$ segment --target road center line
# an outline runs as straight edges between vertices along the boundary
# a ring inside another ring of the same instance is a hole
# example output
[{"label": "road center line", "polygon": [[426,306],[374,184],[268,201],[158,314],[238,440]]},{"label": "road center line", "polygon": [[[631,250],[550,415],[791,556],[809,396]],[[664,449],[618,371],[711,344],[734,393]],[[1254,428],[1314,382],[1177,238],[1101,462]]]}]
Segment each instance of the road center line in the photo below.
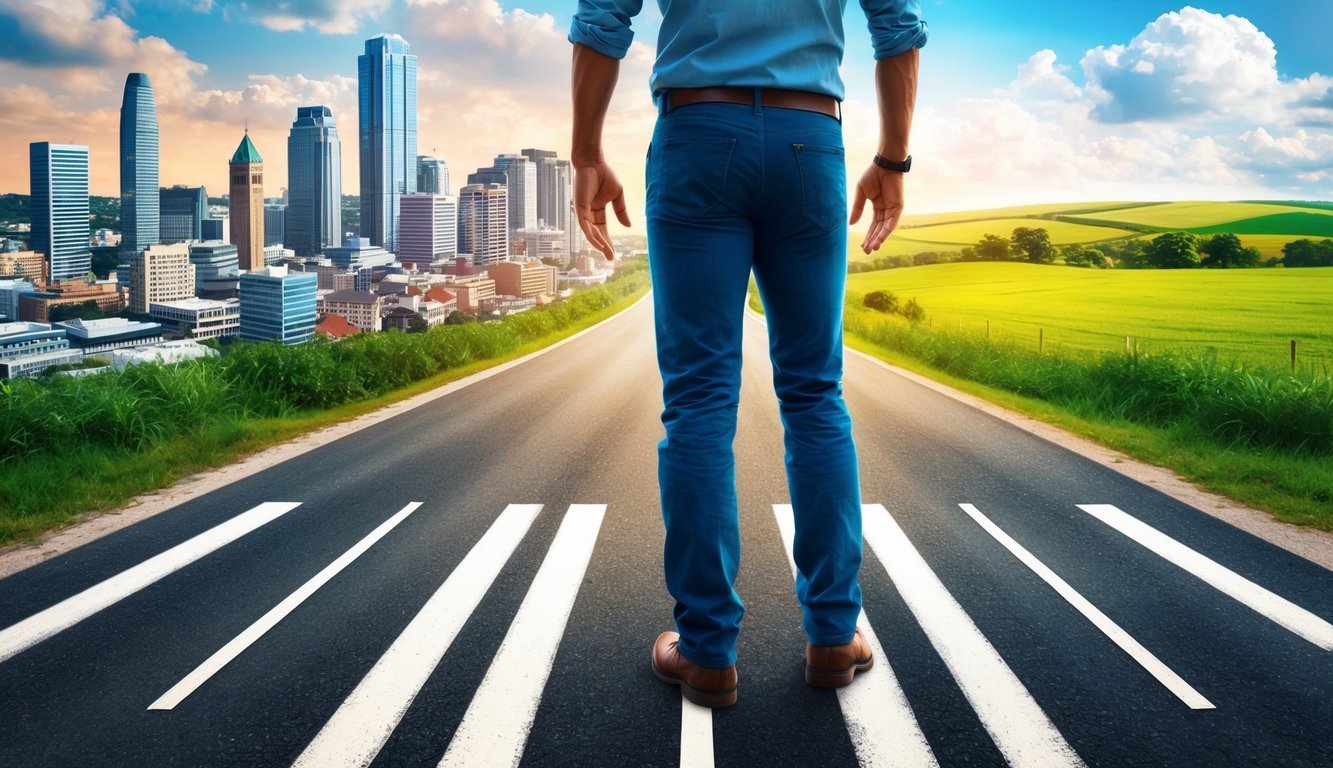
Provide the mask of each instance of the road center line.
[{"label": "road center line", "polygon": [[[864,768],[884,766],[936,766],[937,762],[883,649],[863,610],[857,622],[872,648],[876,663],[870,672],[857,676],[853,684],[837,690],[840,707],[860,765]],[[773,509],[794,579],[797,573],[793,555],[794,529],[794,512],[791,504],[774,504]]]},{"label": "road center line", "polygon": [[1051,768],[1084,765],[1031,695],[916,550],[898,524],[881,504],[864,505],[863,527],[865,538],[941,657],[1009,765],[1018,768]]},{"label": "road center line", "polygon": [[1078,507],[1169,561],[1194,575],[1215,588],[1324,650],[1333,650],[1333,625],[1313,613],[1258,585],[1110,504],[1079,504]]},{"label": "road center line", "polygon": [[422,502],[412,502],[378,527],[216,652],[150,705],[148,710],[171,710],[194,691],[276,625],[297,607],[421,506]]},{"label": "road center line", "polygon": [[714,754],[712,712],[710,708],[694,704],[682,695],[680,768],[714,768]]},{"label": "road center line", "polygon": [[495,657],[472,700],[439,765],[443,768],[518,766],[562,636],[593,551],[607,505],[601,504],[575,504],[571,505]]},{"label": "road center line", "polygon": [[463,626],[531,526],[542,504],[510,504],[456,567],[295,761],[294,765],[315,768],[370,765]]},{"label": "road center line", "polygon": [[145,561],[99,583],[0,632],[0,663],[37,643],[54,635],[271,521],[299,506],[300,502],[265,502],[185,541]]},{"label": "road center line", "polygon": [[989,519],[975,505],[965,503],[958,505],[993,537],[1053,588],[1062,597],[1081,613],[1110,639],[1191,709],[1200,710],[1216,708],[1213,704],[1174,672],[1060,577]]}]

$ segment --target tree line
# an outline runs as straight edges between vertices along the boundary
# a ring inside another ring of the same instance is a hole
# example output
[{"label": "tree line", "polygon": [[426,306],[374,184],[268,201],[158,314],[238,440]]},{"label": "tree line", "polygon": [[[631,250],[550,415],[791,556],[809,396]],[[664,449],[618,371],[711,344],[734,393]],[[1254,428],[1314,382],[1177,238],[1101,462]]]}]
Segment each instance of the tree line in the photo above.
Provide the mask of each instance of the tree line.
[{"label": "tree line", "polygon": [[1283,258],[1273,257],[1265,260],[1256,248],[1244,246],[1238,235],[1231,233],[1201,235],[1180,231],[1165,232],[1152,239],[1135,238],[1054,246],[1046,229],[1038,227],[1017,227],[1008,238],[988,233],[975,244],[953,252],[923,252],[910,256],[902,255],[884,256],[866,261],[848,263],[849,273],[951,262],[1012,261],[1048,264],[1061,260],[1065,265],[1093,268],[1160,269],[1207,268],[1303,267],[1333,266],[1333,239],[1318,241],[1299,239],[1283,245]]}]

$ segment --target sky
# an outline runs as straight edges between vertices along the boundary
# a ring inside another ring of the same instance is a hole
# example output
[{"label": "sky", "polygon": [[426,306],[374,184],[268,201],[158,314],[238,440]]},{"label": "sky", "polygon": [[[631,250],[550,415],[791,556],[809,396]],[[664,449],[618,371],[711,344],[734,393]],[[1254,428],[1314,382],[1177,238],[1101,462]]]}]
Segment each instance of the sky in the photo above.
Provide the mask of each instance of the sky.
[{"label": "sky", "polygon": [[[921,52],[921,78],[911,144],[914,163],[906,188],[908,213],[1081,200],[1333,199],[1333,60],[1325,41],[1329,0],[1201,2],[1197,5],[1139,0],[1117,2],[921,0],[930,39]],[[387,31],[405,36],[419,60],[419,151],[446,159],[455,187],[496,155],[535,146],[568,154],[570,126],[568,25],[576,0],[0,0],[0,173],[0,192],[28,192],[27,143],[46,140],[90,145],[92,194],[118,195],[118,112],[126,74],[147,71],[155,86],[161,133],[161,184],[206,185],[214,196],[225,192],[227,163],[246,127],[266,162],[266,195],[277,197],[286,181],[286,137],[298,106],[320,104],[332,108],[343,143],[344,193],[357,192],[356,60],[367,37]],[[634,21],[635,41],[623,64],[604,139],[606,155],[626,186],[634,231],[642,231],[643,159],[655,115],[647,86],[661,13],[651,0]],[[841,72],[848,89],[843,108],[850,184],[875,152],[877,125],[870,39],[857,1],[845,6],[846,51]]]}]

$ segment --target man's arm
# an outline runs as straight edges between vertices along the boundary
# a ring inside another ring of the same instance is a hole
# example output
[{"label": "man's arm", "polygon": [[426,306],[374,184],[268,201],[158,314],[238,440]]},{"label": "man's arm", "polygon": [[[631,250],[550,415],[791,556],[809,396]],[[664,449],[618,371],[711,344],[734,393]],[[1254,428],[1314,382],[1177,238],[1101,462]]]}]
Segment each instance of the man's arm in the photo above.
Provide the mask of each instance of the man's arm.
[{"label": "man's arm", "polygon": [[[910,131],[916,96],[919,65],[919,50],[913,47],[899,54],[878,60],[876,64],[876,85],[880,118],[880,134],[877,153],[888,160],[899,162],[908,157]],[[885,169],[872,162],[859,181],[849,223],[854,225],[860,220],[866,200],[871,200],[873,216],[868,233],[860,246],[867,255],[876,250],[898,225],[903,209],[903,173]]]},{"label": "man's arm", "polygon": [[602,131],[607,110],[618,78],[619,60],[602,54],[582,44],[573,44],[572,72],[573,128],[571,159],[575,172],[573,183],[574,206],[579,225],[591,244],[611,260],[615,256],[608,232],[605,207],[610,202],[622,226],[629,226],[630,222],[621,183],[605,160],[602,150]]}]

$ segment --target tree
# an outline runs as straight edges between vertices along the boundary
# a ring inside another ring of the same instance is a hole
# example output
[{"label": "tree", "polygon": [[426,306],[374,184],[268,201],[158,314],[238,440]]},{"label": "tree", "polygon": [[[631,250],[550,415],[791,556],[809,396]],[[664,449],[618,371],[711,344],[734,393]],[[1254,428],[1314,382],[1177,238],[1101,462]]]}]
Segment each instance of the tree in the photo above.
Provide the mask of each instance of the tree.
[{"label": "tree", "polygon": [[900,311],[901,315],[913,323],[918,323],[925,319],[925,314],[924,310],[918,303],[914,297],[907,301]]},{"label": "tree", "polygon": [[1199,266],[1199,256],[1196,236],[1188,232],[1175,231],[1162,234],[1152,240],[1145,251],[1147,266],[1163,269],[1193,268]]},{"label": "tree", "polygon": [[1015,254],[1023,254],[1031,263],[1050,263],[1054,261],[1057,254],[1055,249],[1052,245],[1047,230],[1042,228],[1019,227],[1014,229],[1011,236],[1012,250]]},{"label": "tree", "polygon": [[895,313],[899,311],[900,304],[899,300],[893,293],[885,291],[873,291],[865,295],[863,302],[866,307],[884,313]]},{"label": "tree", "polygon": [[1009,240],[993,234],[986,234],[972,250],[977,260],[988,261],[1001,261],[1009,259],[1011,254],[1011,246]]},{"label": "tree", "polygon": [[1283,246],[1283,264],[1287,267],[1302,267],[1333,266],[1333,240],[1327,239],[1317,243],[1307,238],[1289,242]]},{"label": "tree", "polygon": [[429,327],[427,321],[417,313],[407,321],[407,333],[423,333],[427,331]]},{"label": "tree", "polygon": [[1259,266],[1260,255],[1257,249],[1243,246],[1238,236],[1231,233],[1225,233],[1206,238],[1200,243],[1199,250],[1202,255],[1201,266],[1209,268],[1245,268]]},{"label": "tree", "polygon": [[1107,268],[1109,264],[1105,255],[1099,250],[1082,245],[1072,245],[1061,249],[1066,265],[1095,268]]},{"label": "tree", "polygon": [[460,310],[454,310],[444,319],[444,324],[449,325],[460,325],[475,322],[476,318],[469,314]]},{"label": "tree", "polygon": [[74,319],[99,319],[105,316],[94,300],[88,300],[80,303],[58,304],[51,307],[48,316],[49,322],[56,322]]}]

